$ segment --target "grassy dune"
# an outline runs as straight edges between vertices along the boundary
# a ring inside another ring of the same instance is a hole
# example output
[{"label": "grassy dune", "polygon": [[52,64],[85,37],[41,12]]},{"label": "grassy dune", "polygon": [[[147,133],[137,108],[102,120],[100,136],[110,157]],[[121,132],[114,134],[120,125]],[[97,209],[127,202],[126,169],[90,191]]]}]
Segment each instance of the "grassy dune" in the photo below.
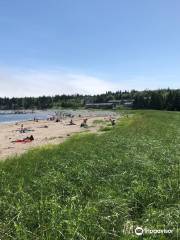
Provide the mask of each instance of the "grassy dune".
[{"label": "grassy dune", "polygon": [[146,111],[137,111],[130,117],[123,117],[115,127],[98,135],[85,133],[77,135],[58,146],[51,146],[30,151],[20,157],[8,160],[0,163],[0,239],[15,239],[21,240],[29,239],[48,240],[65,239],[87,240],[133,239],[141,239],[133,234],[127,235],[122,232],[128,225],[141,226],[151,229],[174,229],[174,233],[170,235],[145,235],[143,239],[176,239],[176,228],[178,221],[178,175],[180,155],[180,113],[174,112]]}]

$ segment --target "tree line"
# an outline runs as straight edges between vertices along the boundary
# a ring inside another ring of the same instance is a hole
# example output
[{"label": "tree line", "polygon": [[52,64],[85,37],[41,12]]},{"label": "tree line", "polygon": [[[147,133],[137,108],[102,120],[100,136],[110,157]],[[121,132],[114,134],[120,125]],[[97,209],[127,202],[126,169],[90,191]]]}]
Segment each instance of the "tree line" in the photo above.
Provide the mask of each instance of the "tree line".
[{"label": "tree line", "polygon": [[180,111],[180,89],[160,89],[158,90],[150,90],[138,91],[134,90],[128,91],[119,91],[113,92],[109,91],[103,94],[93,95],[82,95],[78,94],[72,95],[67,95],[43,96],[39,97],[7,98],[9,97],[0,98],[0,110],[9,110],[32,109],[32,110],[39,109],[62,108],[78,108],[85,107],[85,103],[100,103],[107,102],[111,100],[128,100],[133,102],[132,108],[137,109],[152,109],[165,110]]}]

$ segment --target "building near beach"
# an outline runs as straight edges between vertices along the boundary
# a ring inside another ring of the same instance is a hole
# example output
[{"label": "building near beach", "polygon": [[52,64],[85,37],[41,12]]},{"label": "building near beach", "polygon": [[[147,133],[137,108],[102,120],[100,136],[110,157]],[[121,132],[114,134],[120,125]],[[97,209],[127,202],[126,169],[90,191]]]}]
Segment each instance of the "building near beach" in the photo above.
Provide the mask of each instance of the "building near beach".
[{"label": "building near beach", "polygon": [[133,105],[134,100],[132,99],[123,99],[121,100],[109,100],[108,103],[113,103],[115,107],[121,106],[128,107],[132,107]]},{"label": "building near beach", "polygon": [[90,108],[101,109],[113,109],[114,108],[114,104],[112,103],[89,103],[85,105],[86,108]]},{"label": "building near beach", "polygon": [[84,106],[87,108],[103,109],[115,109],[121,106],[125,107],[130,108],[133,106],[133,101],[135,100],[127,99],[124,99],[120,100],[109,100],[108,102],[102,103],[88,103]]}]

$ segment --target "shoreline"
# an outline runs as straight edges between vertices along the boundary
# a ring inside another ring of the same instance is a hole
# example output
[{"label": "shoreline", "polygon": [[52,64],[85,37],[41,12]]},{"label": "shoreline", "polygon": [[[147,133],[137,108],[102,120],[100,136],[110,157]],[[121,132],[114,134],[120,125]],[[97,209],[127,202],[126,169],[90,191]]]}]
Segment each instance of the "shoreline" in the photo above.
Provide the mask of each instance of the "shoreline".
[{"label": "shoreline", "polygon": [[[57,122],[45,120],[39,120],[37,123],[32,120],[26,121],[21,121],[17,123],[12,123],[1,124],[0,139],[0,161],[6,160],[7,158],[19,155],[33,148],[49,144],[59,144],[63,142],[68,138],[74,134],[87,131],[94,133],[98,131],[100,127],[100,125],[92,123],[96,120],[102,120],[104,121],[108,119],[106,114],[103,116],[87,116],[88,120],[87,125],[88,123],[88,128],[79,127],[85,117],[73,117],[73,121],[76,125],[69,125],[70,119],[72,118],[66,118]],[[33,135],[34,139],[33,141],[24,143],[20,142],[11,142],[19,139],[23,139],[31,135]],[[21,133],[20,131],[21,125],[22,123],[24,128],[28,129],[27,132]]]},{"label": "shoreline", "polygon": [[48,117],[53,116],[58,118],[62,120],[72,116],[73,117],[78,117],[80,114],[82,117],[103,116],[108,116],[112,115],[113,116],[117,114],[112,111],[108,110],[96,110],[80,109],[76,110],[70,109],[49,109],[47,110],[37,110],[32,113],[30,112],[25,113],[27,114],[20,114],[10,113],[9,111],[3,110],[5,111],[0,111],[0,126],[3,124],[14,124],[18,122],[24,122],[33,120],[35,118],[39,120],[46,120]]}]

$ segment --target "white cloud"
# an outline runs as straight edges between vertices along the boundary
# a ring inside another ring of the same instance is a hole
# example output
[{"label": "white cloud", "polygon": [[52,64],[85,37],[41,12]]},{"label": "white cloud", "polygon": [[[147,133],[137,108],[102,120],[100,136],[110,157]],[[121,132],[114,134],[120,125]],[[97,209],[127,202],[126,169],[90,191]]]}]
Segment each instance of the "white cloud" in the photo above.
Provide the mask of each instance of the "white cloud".
[{"label": "white cloud", "polygon": [[37,96],[44,95],[67,94],[74,94],[78,93],[83,94],[94,94],[103,93],[110,90],[114,91],[117,90],[117,85],[109,81],[98,78],[93,76],[82,74],[77,74],[61,71],[41,71],[27,70],[21,71],[13,70],[9,70],[0,70],[0,96],[4,97],[5,96],[11,97],[13,96],[17,97],[24,96]]},{"label": "white cloud", "polygon": [[168,88],[166,87],[175,88],[180,88],[178,76],[136,76],[122,79],[114,81],[105,80],[98,77],[80,73],[78,74],[71,71],[59,70],[28,70],[6,69],[0,69],[0,97],[5,97],[3,96],[12,97],[35,96],[63,94],[94,94],[105,93],[106,91],[129,90],[133,89],[140,90],[149,89]]}]

